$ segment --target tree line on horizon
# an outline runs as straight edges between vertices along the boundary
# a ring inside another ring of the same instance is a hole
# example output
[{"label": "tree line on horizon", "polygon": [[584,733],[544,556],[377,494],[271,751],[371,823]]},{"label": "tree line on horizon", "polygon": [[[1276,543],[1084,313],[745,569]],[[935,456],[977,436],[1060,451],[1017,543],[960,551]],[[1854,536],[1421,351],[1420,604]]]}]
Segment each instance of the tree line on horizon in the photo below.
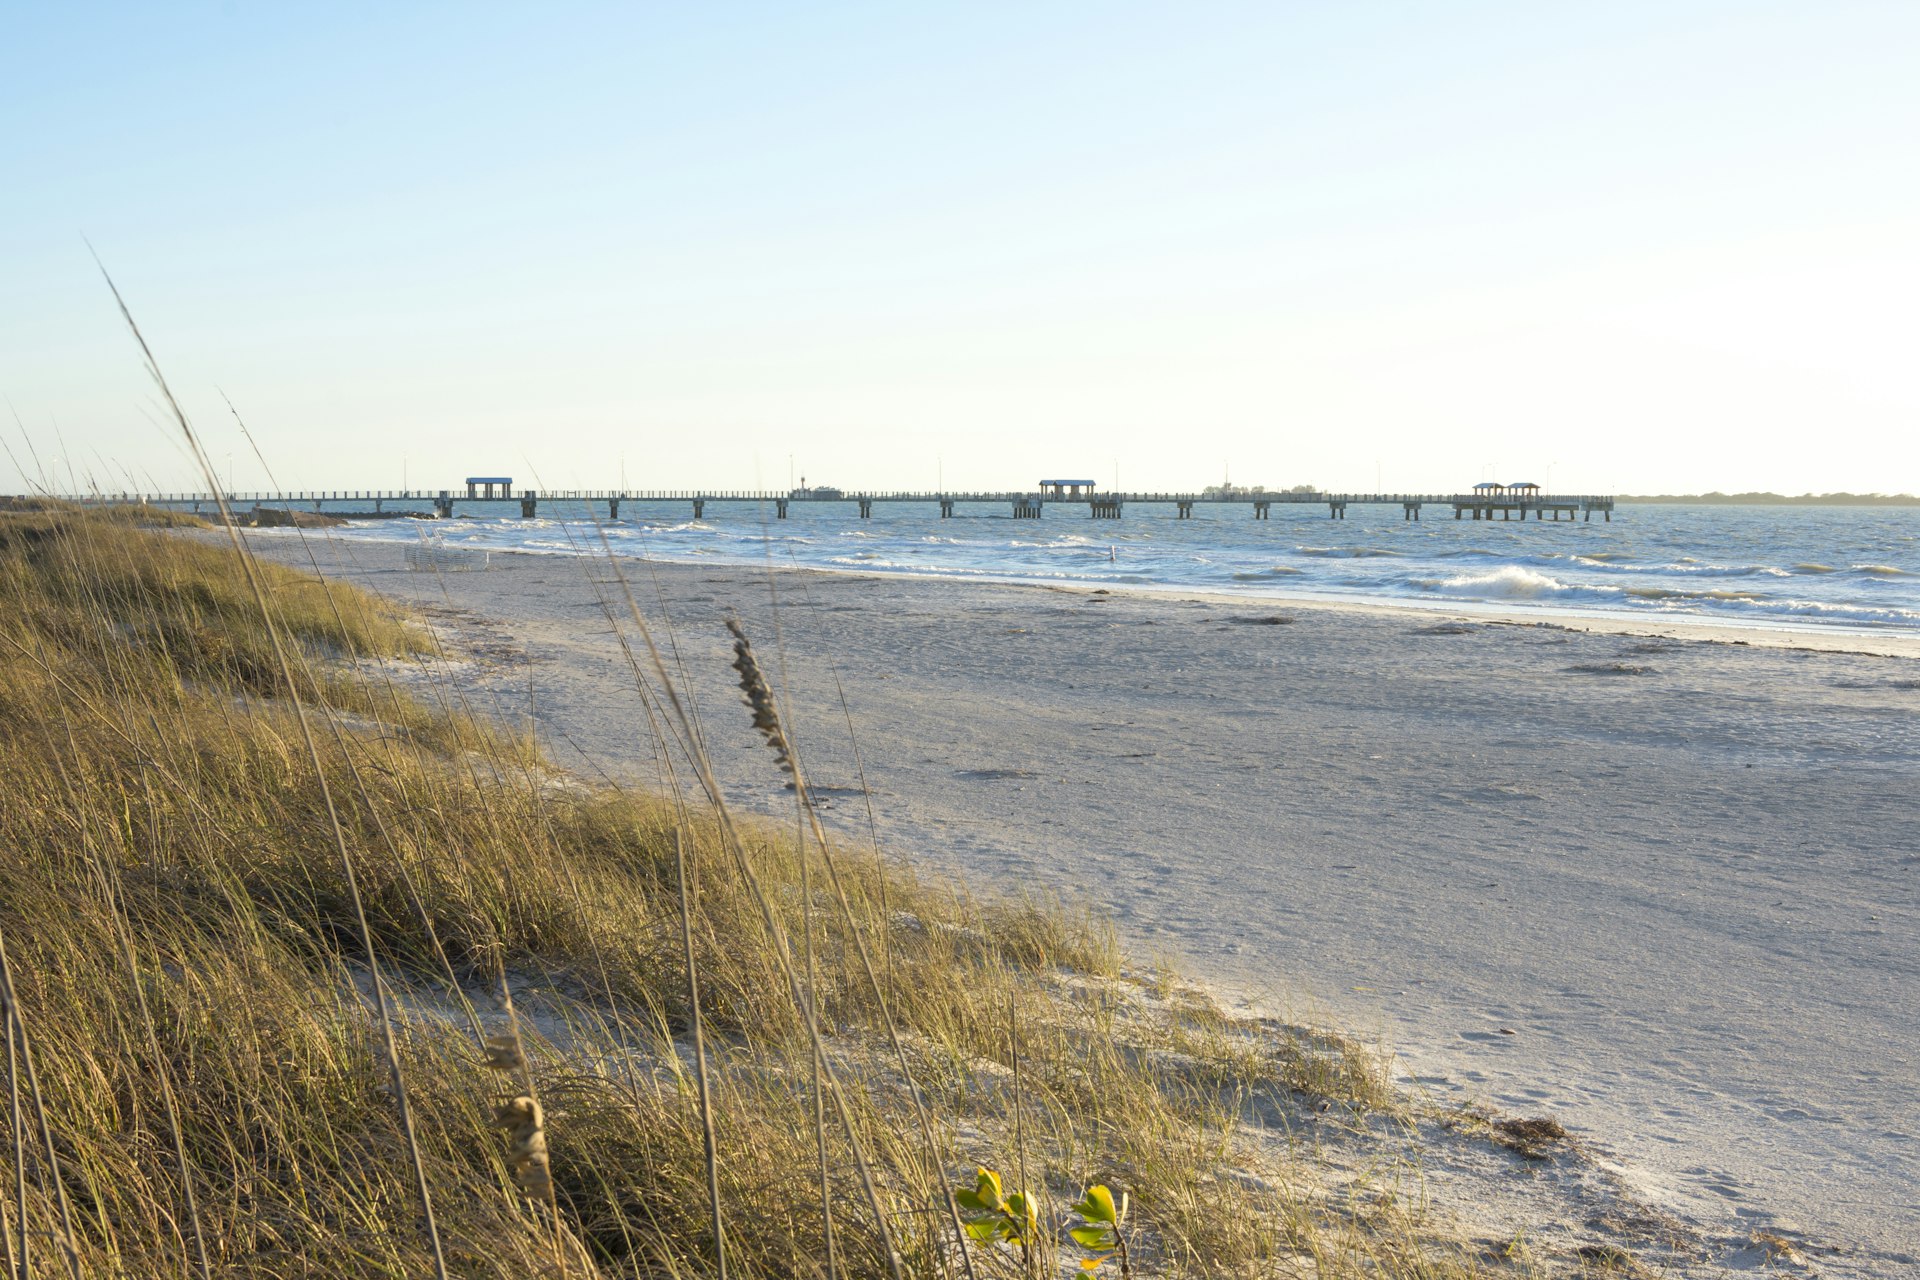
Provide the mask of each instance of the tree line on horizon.
[{"label": "tree line on horizon", "polygon": [[1712,491],[1701,494],[1669,495],[1621,495],[1618,501],[1645,503],[1684,503],[1730,505],[1810,505],[1901,506],[1920,506],[1920,496],[1903,493],[1899,494],[1838,492],[1821,494],[1784,495],[1773,492],[1724,493]]}]

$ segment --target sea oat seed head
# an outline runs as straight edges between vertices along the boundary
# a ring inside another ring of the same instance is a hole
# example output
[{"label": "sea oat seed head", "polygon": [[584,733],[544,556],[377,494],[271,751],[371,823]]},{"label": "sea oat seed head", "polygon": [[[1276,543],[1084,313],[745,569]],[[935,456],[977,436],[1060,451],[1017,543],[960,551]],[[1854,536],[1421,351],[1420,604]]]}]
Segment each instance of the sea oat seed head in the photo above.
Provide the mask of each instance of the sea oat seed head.
[{"label": "sea oat seed head", "polygon": [[496,1110],[496,1124],[509,1132],[507,1162],[517,1185],[525,1194],[537,1197],[550,1196],[552,1188],[547,1142],[544,1132],[542,1111],[537,1101],[530,1096],[522,1095],[503,1104]]},{"label": "sea oat seed head", "polygon": [[539,1104],[531,1096],[521,1095],[502,1104],[496,1109],[495,1120],[496,1125],[517,1135],[524,1130],[539,1130],[543,1124],[543,1116]]},{"label": "sea oat seed head", "polygon": [[526,1064],[516,1037],[509,1034],[490,1036],[485,1042],[485,1055],[483,1062],[486,1067],[503,1072],[516,1073],[524,1071]]},{"label": "sea oat seed head", "polygon": [[770,687],[758,663],[746,634],[736,618],[727,618],[725,624],[735,640],[734,647],[735,659],[732,665],[738,674],[745,701],[753,713],[752,724],[775,751],[779,767],[790,774],[794,771],[787,744]]}]

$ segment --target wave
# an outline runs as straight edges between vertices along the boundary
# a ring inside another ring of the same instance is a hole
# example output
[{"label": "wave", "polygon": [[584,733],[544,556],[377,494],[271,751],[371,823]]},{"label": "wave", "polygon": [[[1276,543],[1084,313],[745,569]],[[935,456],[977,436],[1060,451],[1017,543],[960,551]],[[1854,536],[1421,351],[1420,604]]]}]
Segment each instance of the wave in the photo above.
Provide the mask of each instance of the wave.
[{"label": "wave", "polygon": [[1463,575],[1439,581],[1412,579],[1410,585],[1474,598],[1531,601],[1585,602],[1651,606],[1671,611],[1697,610],[1708,614],[1730,610],[1748,614],[1817,619],[1860,625],[1913,626],[1920,623],[1920,610],[1771,597],[1759,592],[1728,590],[1684,590],[1655,586],[1582,586],[1568,583],[1520,566],[1506,566],[1488,573]]},{"label": "wave", "polygon": [[1730,602],[1731,607],[1740,607],[1742,611],[1771,616],[1796,617],[1831,621],[1845,624],[1913,627],[1920,624],[1920,610],[1884,608],[1816,601],[1781,599]]},{"label": "wave", "polygon": [[[1792,571],[1765,564],[1727,564],[1705,563],[1685,557],[1668,564],[1636,563],[1617,556],[1603,560],[1596,556],[1578,555],[1571,557],[1570,563],[1599,572],[1621,575],[1661,575],[1689,578],[1714,577],[1792,577]],[[1543,561],[1522,557],[1520,562],[1539,563]]]},{"label": "wave", "polygon": [[1638,599],[1703,600],[1762,600],[1766,598],[1762,593],[1722,590],[1707,590],[1687,591],[1651,586],[1631,586],[1619,589],[1628,597]]},{"label": "wave", "polygon": [[[1439,590],[1497,599],[1541,599],[1583,590],[1523,566],[1509,565],[1485,573],[1459,575],[1439,581],[1436,585]],[[1617,588],[1590,588],[1597,593],[1614,592]]]},{"label": "wave", "polygon": [[1296,553],[1304,556],[1338,558],[1371,558],[1404,557],[1406,553],[1390,549],[1365,547],[1332,548],[1303,546],[1294,548]]},{"label": "wave", "polygon": [[[1274,544],[1263,527],[1143,520],[1124,528],[1022,530],[1019,538],[988,536],[996,526],[882,518],[860,527],[804,526],[807,533],[667,516],[600,527],[614,555],[696,563],[760,564],[769,550],[804,567],[925,577],[1223,590],[1255,597],[1290,594],[1344,598],[1461,599],[1542,611],[1593,610],[1649,616],[1720,618],[1758,624],[1768,617],[1800,625],[1920,628],[1920,562],[1910,552],[1911,534],[1821,526],[1787,532],[1774,523],[1738,529],[1583,528],[1573,542],[1531,528],[1493,531],[1436,524],[1430,529],[1355,530],[1355,546]],[[604,556],[597,523],[558,515],[528,520],[496,515],[437,522],[426,535],[449,544],[550,555]],[[353,522],[336,532],[357,540],[413,542],[423,531],[414,521]],[[1347,531],[1314,529],[1337,544]],[[1125,553],[1108,565],[1109,545]]]}]

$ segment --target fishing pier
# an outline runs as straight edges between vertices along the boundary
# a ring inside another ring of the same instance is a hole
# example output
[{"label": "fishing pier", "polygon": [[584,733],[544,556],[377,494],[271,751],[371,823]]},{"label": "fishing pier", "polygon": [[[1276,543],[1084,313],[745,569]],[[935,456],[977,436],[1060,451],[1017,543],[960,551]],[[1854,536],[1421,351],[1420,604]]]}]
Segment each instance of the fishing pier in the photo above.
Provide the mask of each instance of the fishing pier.
[{"label": "fishing pier", "polygon": [[1128,508],[1170,508],[1175,519],[1191,519],[1197,510],[1239,508],[1257,520],[1267,520],[1273,507],[1323,507],[1331,519],[1345,520],[1350,506],[1398,508],[1404,521],[1418,521],[1426,509],[1450,510],[1455,520],[1585,520],[1599,512],[1610,523],[1616,499],[1609,495],[1547,495],[1534,486],[1483,485],[1465,494],[1371,494],[1237,489],[1229,492],[1098,492],[1090,480],[1043,481],[1032,491],[920,492],[900,491],[863,492],[821,488],[778,491],[673,490],[516,490],[510,477],[472,477],[461,490],[349,490],[213,493],[97,493],[69,496],[63,500],[86,504],[146,504],[199,512],[217,510],[222,497],[230,508],[303,508],[345,516],[422,515],[451,518],[459,506],[516,504],[522,518],[536,518],[543,503],[617,521],[624,506],[670,504],[705,519],[710,509],[786,520],[795,504],[842,508],[867,520],[879,504],[936,506],[940,518],[993,513],[994,507],[1019,519],[1040,519],[1050,509],[1079,512],[1092,519],[1121,519]]}]

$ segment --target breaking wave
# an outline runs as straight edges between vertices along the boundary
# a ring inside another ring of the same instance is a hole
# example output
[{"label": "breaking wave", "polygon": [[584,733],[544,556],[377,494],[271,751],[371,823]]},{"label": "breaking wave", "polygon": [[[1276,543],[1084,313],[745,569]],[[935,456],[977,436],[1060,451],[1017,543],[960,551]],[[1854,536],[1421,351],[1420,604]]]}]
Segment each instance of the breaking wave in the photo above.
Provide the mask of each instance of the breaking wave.
[{"label": "breaking wave", "polygon": [[[1579,589],[1540,572],[1517,565],[1509,565],[1485,573],[1459,575],[1442,580],[1436,584],[1438,590],[1485,599],[1513,599],[1530,600],[1549,598]],[[1618,591],[1613,588],[1600,588],[1599,591]]]}]

